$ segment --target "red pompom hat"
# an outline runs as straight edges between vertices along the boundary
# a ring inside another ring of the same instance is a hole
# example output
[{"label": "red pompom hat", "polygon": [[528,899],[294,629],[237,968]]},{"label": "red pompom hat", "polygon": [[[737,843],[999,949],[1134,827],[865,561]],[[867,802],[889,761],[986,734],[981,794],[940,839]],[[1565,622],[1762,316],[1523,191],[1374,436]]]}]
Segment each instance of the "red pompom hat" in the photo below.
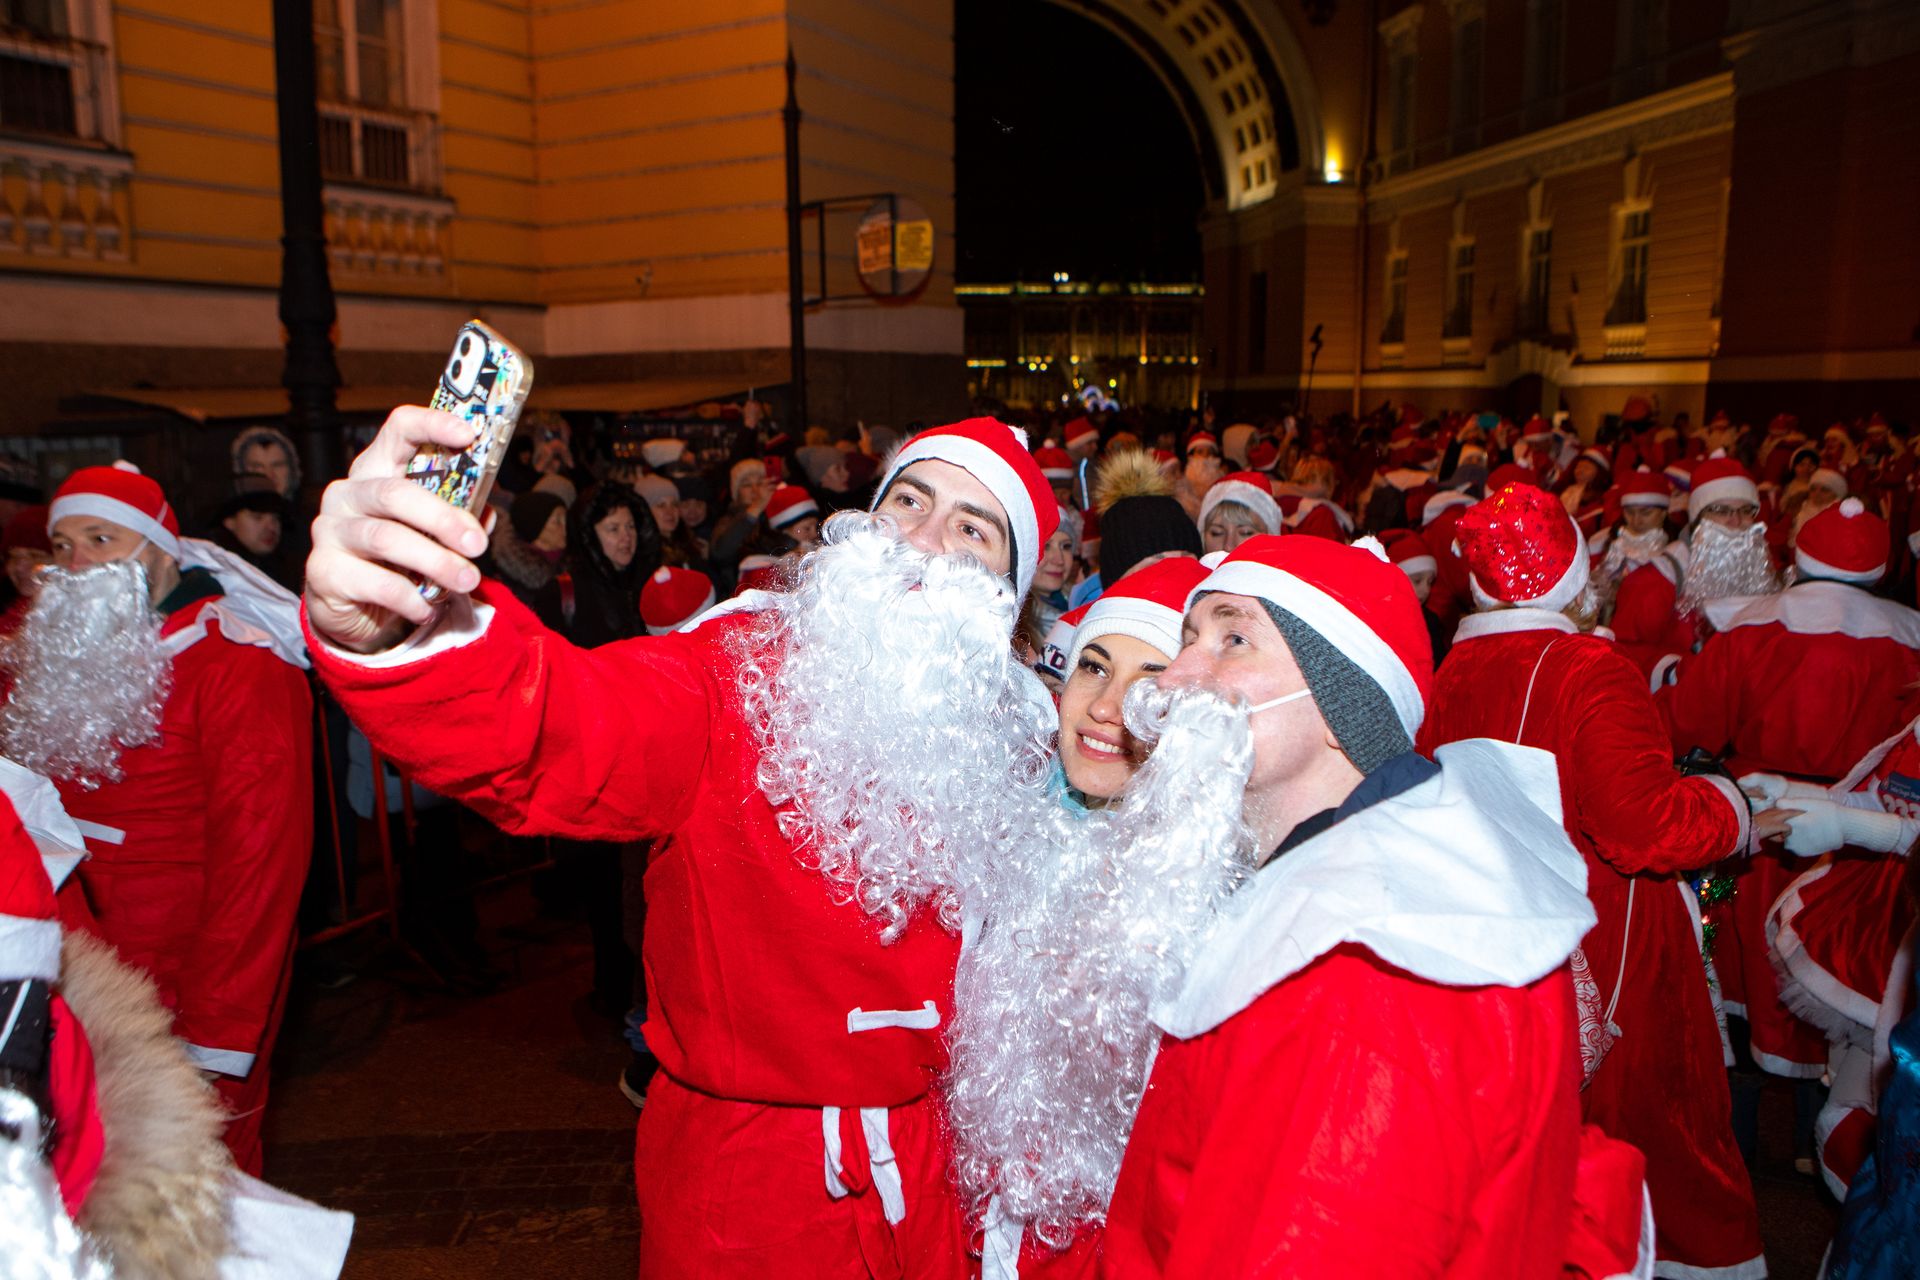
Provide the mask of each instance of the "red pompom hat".
[{"label": "red pompom hat", "polygon": [[1181,650],[1182,622],[1188,597],[1210,571],[1191,556],[1174,556],[1129,574],[1091,603],[1077,627],[1069,650],[1064,675],[1070,676],[1085,645],[1107,635],[1125,635],[1150,645],[1171,662]]},{"label": "red pompom hat", "polygon": [[1454,547],[1469,569],[1472,594],[1481,609],[1507,605],[1559,611],[1573,602],[1589,582],[1589,557],[1579,529],[1558,498],[1530,485],[1516,484],[1503,488],[1462,514],[1456,525]]},{"label": "red pompom hat", "polygon": [[1280,459],[1280,446],[1270,438],[1262,438],[1254,443],[1249,451],[1249,464],[1256,472],[1269,473],[1274,471]]},{"label": "red pompom hat", "polygon": [[1059,510],[1051,485],[1029,452],[1026,432],[991,418],[980,417],[924,431],[909,440],[896,454],[878,486],[871,510],[877,510],[900,473],[915,462],[932,459],[961,467],[987,487],[1002,507],[1012,536],[1012,564],[1017,594],[1023,599],[1030,588],[1043,546],[1058,526]]},{"label": "red pompom hat", "polygon": [[1074,478],[1075,466],[1072,457],[1065,449],[1053,446],[1046,446],[1036,451],[1034,457],[1044,476],[1050,481],[1070,481]]},{"label": "red pompom hat", "polygon": [[1225,502],[1237,503],[1249,509],[1261,522],[1268,534],[1281,534],[1283,525],[1281,509],[1273,496],[1270,477],[1258,471],[1243,471],[1229,474],[1213,484],[1203,498],[1196,523],[1204,535],[1208,518],[1215,507]]},{"label": "red pompom hat", "polygon": [[783,530],[809,516],[819,515],[817,504],[805,488],[795,485],[782,485],[773,492],[766,509],[766,518],[770,527],[775,530]]},{"label": "red pompom hat", "polygon": [[1890,556],[1890,531],[1885,521],[1867,509],[1858,498],[1847,498],[1820,511],[1803,526],[1796,541],[1795,564],[1801,576],[1871,586],[1885,574]]},{"label": "red pompom hat", "polygon": [[54,524],[70,516],[92,516],[134,531],[177,560],[181,553],[178,521],[159,484],[139,472],[131,463],[117,462],[110,466],[91,466],[76,471],[60,486],[49,508],[46,525],[50,536]]},{"label": "red pompom hat", "polygon": [[1248,539],[1224,559],[1188,596],[1188,610],[1201,594],[1217,592],[1252,597],[1289,613],[1319,634],[1377,684],[1386,697],[1410,741],[1417,737],[1432,684],[1432,652],[1426,626],[1407,576],[1390,562],[1379,542],[1365,537],[1350,545],[1323,538],[1260,536]]},{"label": "red pompom hat", "polygon": [[643,585],[639,602],[639,612],[649,635],[668,634],[712,608],[716,602],[716,592],[711,580],[700,572],[662,565]]}]

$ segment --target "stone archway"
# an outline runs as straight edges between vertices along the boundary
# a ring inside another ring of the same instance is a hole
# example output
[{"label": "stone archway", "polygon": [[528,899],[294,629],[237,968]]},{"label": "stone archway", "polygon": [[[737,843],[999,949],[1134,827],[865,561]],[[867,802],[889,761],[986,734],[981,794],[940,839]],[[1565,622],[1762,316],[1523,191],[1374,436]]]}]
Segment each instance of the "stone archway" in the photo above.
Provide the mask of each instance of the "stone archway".
[{"label": "stone archway", "polygon": [[1209,200],[1230,213],[1273,200],[1297,171],[1321,174],[1327,153],[1318,96],[1306,53],[1288,23],[1269,5],[1235,0],[1049,0],[1103,26],[1131,45],[1161,80],[1183,114],[1202,160]]}]

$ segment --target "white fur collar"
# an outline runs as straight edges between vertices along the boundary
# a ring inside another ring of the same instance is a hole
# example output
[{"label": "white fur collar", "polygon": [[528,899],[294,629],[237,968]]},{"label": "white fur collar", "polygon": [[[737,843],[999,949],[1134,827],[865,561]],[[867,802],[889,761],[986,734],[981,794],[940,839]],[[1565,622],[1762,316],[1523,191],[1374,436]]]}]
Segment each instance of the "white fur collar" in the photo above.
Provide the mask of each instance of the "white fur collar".
[{"label": "white fur collar", "polygon": [[1920,612],[1870,594],[1866,589],[1835,582],[1815,580],[1797,584],[1781,592],[1757,597],[1731,597],[1706,603],[1704,613],[1717,630],[1725,631],[1742,626],[1776,624],[1795,634],[1811,635],[1840,634],[1859,639],[1891,638],[1910,648],[1920,649]]},{"label": "white fur collar", "polygon": [[1586,865],[1562,828],[1556,761],[1550,753],[1486,739],[1467,739],[1438,748],[1439,775],[1353,815],[1269,863],[1238,891],[1195,955],[1179,991],[1153,1009],[1153,1022],[1177,1038],[1193,1038],[1224,1023],[1270,989],[1344,943],[1358,943],[1388,963],[1431,982],[1461,987],[1526,985],[1558,969],[1596,920],[1586,894]]},{"label": "white fur collar", "polygon": [[1472,613],[1461,620],[1456,631],[1455,642],[1479,637],[1537,630],[1549,630],[1571,634],[1579,632],[1577,625],[1563,614],[1556,611],[1534,608],[1516,607]]}]

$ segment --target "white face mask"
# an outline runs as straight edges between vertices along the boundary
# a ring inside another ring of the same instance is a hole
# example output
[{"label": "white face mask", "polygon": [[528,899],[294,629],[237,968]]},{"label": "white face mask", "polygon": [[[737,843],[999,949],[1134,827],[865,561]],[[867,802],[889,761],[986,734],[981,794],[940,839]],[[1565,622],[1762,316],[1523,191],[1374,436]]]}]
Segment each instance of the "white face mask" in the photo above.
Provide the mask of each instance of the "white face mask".
[{"label": "white face mask", "polygon": [[1303,689],[1248,708],[1247,714],[1250,716],[1259,712],[1301,699],[1310,696],[1311,692],[1310,688]]}]

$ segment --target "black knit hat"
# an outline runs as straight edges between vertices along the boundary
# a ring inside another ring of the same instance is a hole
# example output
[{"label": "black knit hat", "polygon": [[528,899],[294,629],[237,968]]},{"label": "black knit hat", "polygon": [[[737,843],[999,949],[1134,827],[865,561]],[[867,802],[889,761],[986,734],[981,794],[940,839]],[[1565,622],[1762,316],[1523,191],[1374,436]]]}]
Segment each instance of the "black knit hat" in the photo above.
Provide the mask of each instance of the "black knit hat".
[{"label": "black knit hat", "polygon": [[531,543],[537,539],[555,511],[564,510],[566,504],[555,494],[542,490],[535,490],[516,497],[508,513],[513,530],[522,541]]},{"label": "black knit hat", "polygon": [[1110,586],[1141,561],[1153,555],[1177,550],[1198,557],[1204,551],[1197,526],[1176,500],[1167,496],[1150,494],[1123,498],[1111,504],[1100,517],[1100,541],[1099,565],[1102,585]]}]

